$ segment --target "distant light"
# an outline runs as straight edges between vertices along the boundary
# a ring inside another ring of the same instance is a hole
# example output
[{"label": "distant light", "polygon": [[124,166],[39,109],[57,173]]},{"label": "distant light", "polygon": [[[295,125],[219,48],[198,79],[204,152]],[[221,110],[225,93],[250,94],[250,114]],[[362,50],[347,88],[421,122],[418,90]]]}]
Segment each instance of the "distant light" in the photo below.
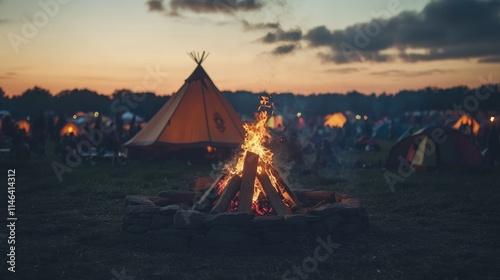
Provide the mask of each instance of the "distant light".
[{"label": "distant light", "polygon": [[207,146],[206,149],[208,153],[210,153],[215,149],[213,147],[209,146]]},{"label": "distant light", "polygon": [[365,120],[369,119],[368,118],[365,114],[364,119]]},{"label": "distant light", "polygon": [[362,119],[361,118],[361,116],[360,115],[356,115],[355,119],[356,118],[358,120]]},{"label": "distant light", "polygon": [[68,132],[71,133],[73,132],[73,127],[68,127]]},{"label": "distant light", "polygon": [[26,119],[28,122],[30,120],[30,116],[27,116]]},{"label": "distant light", "polygon": [[97,117],[99,116],[99,112],[96,111],[94,114],[94,117],[98,118]]},{"label": "distant light", "polygon": [[300,112],[298,112],[297,115],[297,117],[301,117],[302,113]]},{"label": "distant light", "polygon": [[75,115],[77,114],[73,115],[72,119],[73,117],[73,119],[77,119],[77,115]]},{"label": "distant light", "polygon": [[493,122],[495,121],[495,117],[493,115],[491,118],[490,116],[490,121]]}]

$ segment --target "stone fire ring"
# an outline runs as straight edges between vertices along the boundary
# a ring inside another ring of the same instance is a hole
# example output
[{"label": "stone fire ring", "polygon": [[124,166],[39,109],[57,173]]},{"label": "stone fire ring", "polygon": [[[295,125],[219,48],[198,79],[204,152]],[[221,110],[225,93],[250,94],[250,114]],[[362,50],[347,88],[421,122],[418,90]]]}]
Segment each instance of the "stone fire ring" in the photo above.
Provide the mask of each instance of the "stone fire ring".
[{"label": "stone fire ring", "polygon": [[356,233],[364,232],[368,229],[369,223],[367,213],[360,199],[354,198],[342,193],[327,191],[312,191],[298,190],[294,191],[300,202],[309,205],[320,205],[309,210],[307,214],[294,214],[282,216],[258,216],[254,214],[233,212],[229,213],[209,214],[190,209],[197,193],[193,191],[170,190],[161,192],[158,196],[144,196],[130,195],[126,197],[122,230],[127,233],[139,234],[153,237],[176,247],[191,248],[252,248],[256,246],[274,244],[294,242],[302,239],[314,240],[320,236],[346,237]]}]

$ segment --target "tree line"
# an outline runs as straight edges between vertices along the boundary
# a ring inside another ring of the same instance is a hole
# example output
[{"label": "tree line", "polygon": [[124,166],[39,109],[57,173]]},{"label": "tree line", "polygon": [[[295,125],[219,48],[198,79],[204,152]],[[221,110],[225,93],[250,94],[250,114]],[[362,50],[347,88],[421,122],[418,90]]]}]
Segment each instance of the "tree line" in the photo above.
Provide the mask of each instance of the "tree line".
[{"label": "tree line", "polygon": [[[417,90],[402,90],[394,94],[365,94],[355,91],[349,92],[345,94],[335,93],[300,95],[289,93],[276,93],[240,91],[231,92],[227,91],[222,92],[238,113],[250,117],[255,113],[259,105],[259,97],[265,94],[270,96],[272,101],[275,105],[275,111],[280,114],[295,114],[300,112],[305,116],[325,115],[340,111],[352,111],[353,113],[367,115],[374,118],[402,116],[407,111],[460,110],[474,114],[480,111],[500,111],[500,91],[499,84],[488,84],[473,88],[459,86],[448,88],[440,88],[428,87]],[[54,111],[54,113],[69,116],[79,111],[88,112],[98,111],[106,115],[113,116],[129,111],[143,117],[148,120],[167,102],[170,96],[159,96],[152,92],[133,92],[127,89],[116,90],[112,95],[106,95],[87,89],[64,90],[54,95],[47,90],[36,86],[17,96],[7,97],[0,87],[0,110],[8,110],[14,119],[37,116],[43,111]]]}]

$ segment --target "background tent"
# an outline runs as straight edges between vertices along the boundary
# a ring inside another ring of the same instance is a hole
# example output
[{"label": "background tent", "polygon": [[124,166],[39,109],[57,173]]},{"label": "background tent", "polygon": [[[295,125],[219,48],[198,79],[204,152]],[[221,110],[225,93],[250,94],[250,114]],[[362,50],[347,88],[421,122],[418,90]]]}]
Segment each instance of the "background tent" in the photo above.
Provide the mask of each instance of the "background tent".
[{"label": "background tent", "polygon": [[460,167],[471,168],[480,167],[483,163],[484,159],[479,149],[467,136],[456,130],[446,127],[429,127],[416,132],[411,136],[403,139],[392,147],[386,163],[386,167],[393,168],[398,168],[402,161],[410,164],[415,167],[438,167],[442,168],[451,167]]},{"label": "background tent", "polygon": [[153,152],[157,156],[161,153],[179,149],[212,148],[223,148],[238,147],[242,142],[244,138],[243,122],[230,104],[219,91],[201,65],[205,56],[198,57],[192,54],[193,58],[198,64],[193,73],[186,79],[185,83],[136,135],[125,144],[128,148],[129,156],[135,157],[145,153]]},{"label": "background tent", "polygon": [[73,133],[75,137],[79,135],[80,133],[80,129],[76,124],[72,123],[67,123],[67,124],[63,126],[63,127],[60,131],[60,135],[62,136],[66,135],[70,135],[70,133]]},{"label": "background tent", "polygon": [[337,127],[342,128],[346,122],[348,120],[347,119],[343,113],[337,112],[338,113],[331,114],[324,117],[324,126],[328,126],[332,128],[335,127]]},{"label": "background tent", "polygon": [[474,135],[477,135],[479,131],[480,127],[480,125],[475,119],[468,115],[464,114],[460,118],[453,126],[454,129],[464,132],[466,134],[470,134],[470,132],[474,133]]},{"label": "background tent", "polygon": [[16,127],[20,130],[24,130],[26,133],[30,133],[30,123],[25,120],[20,120],[15,123]]}]

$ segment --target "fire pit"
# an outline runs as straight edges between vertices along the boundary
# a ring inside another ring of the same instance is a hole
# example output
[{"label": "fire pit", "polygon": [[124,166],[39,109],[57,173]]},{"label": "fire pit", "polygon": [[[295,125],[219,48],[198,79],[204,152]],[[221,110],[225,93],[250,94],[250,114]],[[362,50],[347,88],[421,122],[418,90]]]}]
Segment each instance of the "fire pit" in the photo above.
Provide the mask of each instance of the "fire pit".
[{"label": "fire pit", "polygon": [[[175,190],[162,192],[157,196],[127,196],[122,230],[129,233],[142,234],[161,239],[171,245],[178,247],[204,248],[208,247],[221,248],[250,248],[260,245],[277,244],[297,241],[303,238],[313,240],[320,236],[332,235],[341,237],[365,231],[368,227],[368,219],[365,209],[360,200],[338,192],[298,190],[292,192],[301,206],[301,213],[296,214],[274,215],[273,211],[267,211],[268,215],[260,215],[253,213],[237,212],[208,213],[192,209],[197,197],[197,192]],[[232,209],[230,204],[227,209]]]},{"label": "fire pit", "polygon": [[271,137],[266,128],[268,116],[267,109],[271,108],[267,98],[262,98],[256,122],[244,125],[245,137],[240,153],[225,165],[220,174],[210,185],[198,192],[192,191],[164,191],[157,197],[127,196],[123,226],[124,231],[132,233],[144,233],[163,237],[177,245],[181,244],[194,247],[214,246],[218,248],[223,247],[244,247],[285,242],[305,238],[313,238],[330,234],[344,235],[365,230],[368,226],[367,214],[360,200],[341,193],[326,191],[292,191],[274,166],[273,153],[268,147]]}]

